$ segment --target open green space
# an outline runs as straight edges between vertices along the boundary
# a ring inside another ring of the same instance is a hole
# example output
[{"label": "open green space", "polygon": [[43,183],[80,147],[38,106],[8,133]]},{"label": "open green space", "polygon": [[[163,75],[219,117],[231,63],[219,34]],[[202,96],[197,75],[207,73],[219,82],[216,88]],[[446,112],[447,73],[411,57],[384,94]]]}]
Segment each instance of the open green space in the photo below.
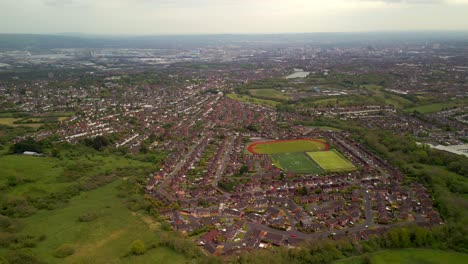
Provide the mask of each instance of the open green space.
[{"label": "open green space", "polygon": [[14,118],[7,117],[3,118],[0,118],[0,123],[1,125],[14,126],[12,127],[19,126],[26,126],[36,128],[37,128],[44,124],[42,123],[25,123],[17,124],[17,122],[22,120],[22,118]]},{"label": "open green space", "polygon": [[307,151],[307,155],[319,165],[324,171],[329,172],[338,172],[354,170],[357,168],[350,162],[341,155],[336,152],[336,150],[332,150],[330,151],[308,152]]},{"label": "open green space", "polygon": [[[129,211],[122,200],[117,196],[118,192],[117,187],[124,180],[119,180],[96,190],[84,193],[71,199],[67,207],[50,211],[41,211],[23,220],[24,228],[21,233],[38,236],[46,234],[46,239],[31,250],[38,258],[49,263],[159,263],[167,262],[174,263],[185,263],[185,257],[165,247],[159,247],[149,250],[146,255],[125,257],[133,240],[143,240],[147,246],[158,242],[161,231],[158,223],[153,218],[142,213]],[[53,256],[54,249],[64,244],[70,244],[75,250],[74,254],[64,259],[60,259]],[[80,221],[79,217],[88,213],[97,214],[93,221]]]},{"label": "open green space", "polygon": [[280,102],[271,100],[256,98],[250,96],[238,94],[227,94],[226,96],[231,99],[243,102],[255,104],[267,107],[273,108],[280,104]]},{"label": "open green space", "polygon": [[100,175],[109,174],[117,170],[126,169],[130,167],[137,167],[150,168],[153,164],[124,158],[117,156],[105,156],[88,154],[81,157],[66,157],[61,159],[48,157],[37,157],[21,155],[6,155],[0,156],[0,188],[6,188],[2,192],[9,197],[20,196],[26,194],[30,196],[41,196],[56,192],[64,192],[71,186],[79,183],[86,178],[91,178]]},{"label": "open green space", "polygon": [[297,152],[318,151],[324,150],[328,148],[328,146],[324,140],[300,139],[296,140],[280,140],[260,142],[251,143],[248,147],[249,153],[264,154],[291,153]]},{"label": "open green space", "polygon": [[310,173],[315,174],[321,174],[324,172],[315,164],[303,153],[281,153],[279,154],[272,154],[270,155],[273,161],[273,164],[286,172],[290,172],[302,174]]},{"label": "open green space", "polygon": [[[0,116],[0,125],[5,125],[14,127],[21,126],[26,126],[34,128],[37,128],[45,124],[50,123],[54,123],[68,119],[71,116],[63,115],[56,115],[54,114],[50,116],[33,117],[29,116],[23,117],[15,117],[15,115],[21,115],[17,113],[16,114],[12,113],[2,113]],[[56,113],[59,114],[68,114],[66,113]]]},{"label": "open green space", "polygon": [[252,90],[248,90],[251,96],[256,97],[262,98],[262,99],[281,100],[288,100],[289,98],[290,97],[286,95],[280,91],[275,89],[250,89]]},{"label": "open green space", "polygon": [[[14,263],[47,263],[187,263],[188,259],[186,255],[174,250],[176,242],[197,251],[196,246],[161,227],[160,219],[154,217],[145,210],[149,205],[149,201],[145,200],[141,191],[143,187],[139,182],[150,171],[157,170],[154,163],[138,161],[125,156],[118,156],[97,151],[81,146],[61,146],[57,157],[36,157],[21,155],[0,155],[0,221],[0,262],[5,258],[9,260],[22,259]],[[147,251],[141,255],[130,254],[131,246],[134,240],[141,240],[146,246]],[[65,248],[64,256],[58,257],[57,248]]]},{"label": "open green space", "polygon": [[455,252],[444,251],[429,249],[396,249],[394,250],[387,250],[381,251],[371,254],[367,257],[356,257],[345,259],[335,262],[337,264],[362,264],[366,263],[375,264],[393,263],[408,264],[443,264],[450,263],[457,264],[468,263],[468,254],[466,254]]},{"label": "open green space", "polygon": [[454,102],[447,102],[443,103],[436,103],[425,105],[409,108],[405,109],[404,111],[408,113],[412,113],[412,112],[416,111],[423,114],[433,113],[441,111],[445,109],[449,109],[457,106],[458,104]]},{"label": "open green space", "polygon": [[308,127],[316,129],[319,129],[325,131],[333,131],[340,132],[341,130],[337,128],[329,126],[308,126]]}]

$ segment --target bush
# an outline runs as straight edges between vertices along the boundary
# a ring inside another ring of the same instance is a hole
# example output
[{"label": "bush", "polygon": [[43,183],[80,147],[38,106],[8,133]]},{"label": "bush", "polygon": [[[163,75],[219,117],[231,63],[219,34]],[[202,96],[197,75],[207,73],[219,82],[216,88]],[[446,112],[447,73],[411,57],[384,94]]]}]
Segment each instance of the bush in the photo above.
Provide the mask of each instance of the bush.
[{"label": "bush", "polygon": [[8,233],[0,232],[0,248],[5,248],[9,247],[10,244],[14,243],[16,236],[13,234]]},{"label": "bush", "polygon": [[98,216],[96,212],[87,212],[82,214],[78,217],[78,221],[81,222],[90,222],[98,218]]},{"label": "bush", "polygon": [[72,245],[68,244],[64,244],[60,246],[53,252],[53,256],[57,258],[65,258],[69,256],[74,254],[75,252],[75,250]]},{"label": "bush", "polygon": [[10,251],[6,254],[5,259],[6,259],[5,263],[12,264],[21,264],[25,263],[32,264],[36,264],[45,263],[37,259],[30,251],[20,250],[16,251]]},{"label": "bush", "polygon": [[9,228],[12,223],[11,219],[8,217],[0,214],[0,230],[5,230]]},{"label": "bush", "polygon": [[147,249],[145,243],[141,240],[136,240],[132,242],[130,250],[130,254],[135,255],[142,255],[146,253]]},{"label": "bush", "polygon": [[161,229],[165,231],[172,231],[172,228],[170,224],[166,221],[162,221],[161,224]]},{"label": "bush", "polygon": [[15,198],[11,198],[7,201],[2,204],[0,210],[2,210],[3,215],[11,216],[16,217],[26,217],[34,214],[36,210],[28,201],[26,198],[22,197],[17,197]]}]

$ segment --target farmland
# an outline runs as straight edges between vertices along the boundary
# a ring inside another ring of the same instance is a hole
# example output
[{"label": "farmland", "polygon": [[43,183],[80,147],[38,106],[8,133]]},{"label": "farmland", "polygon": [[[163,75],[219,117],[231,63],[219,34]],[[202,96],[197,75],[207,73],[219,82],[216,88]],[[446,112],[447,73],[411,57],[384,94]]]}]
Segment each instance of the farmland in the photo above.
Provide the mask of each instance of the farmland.
[{"label": "farmland", "polygon": [[334,172],[349,171],[357,168],[347,160],[337,153],[335,149],[331,151],[311,152],[307,152],[307,155],[319,165],[324,171],[329,172]]},{"label": "farmland", "polygon": [[312,139],[296,139],[294,140],[279,140],[273,141],[257,142],[253,143],[248,146],[248,151],[253,154],[266,154],[289,153],[299,152],[316,151],[324,150],[328,149],[328,145],[324,141]]},{"label": "farmland", "polygon": [[287,172],[302,173],[308,173],[321,174],[324,172],[316,165],[303,153],[284,153],[282,154],[272,154],[271,157],[275,165],[280,168]]},{"label": "farmland", "polygon": [[413,264],[419,264],[417,263],[426,264],[434,264],[457,263],[468,263],[468,255],[461,253],[444,251],[428,249],[413,249],[408,249],[387,250],[378,252],[371,254],[365,261],[363,257],[355,257],[335,262],[337,264],[357,264],[368,263],[377,264],[390,263]]}]

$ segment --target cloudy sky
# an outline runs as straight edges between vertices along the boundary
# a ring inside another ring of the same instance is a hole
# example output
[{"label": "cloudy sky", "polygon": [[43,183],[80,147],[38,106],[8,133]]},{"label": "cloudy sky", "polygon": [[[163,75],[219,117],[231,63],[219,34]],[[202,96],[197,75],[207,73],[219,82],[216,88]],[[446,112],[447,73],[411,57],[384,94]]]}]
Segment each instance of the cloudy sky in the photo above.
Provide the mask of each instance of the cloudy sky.
[{"label": "cloudy sky", "polygon": [[424,30],[468,30],[468,0],[0,0],[0,33],[51,33],[78,32],[92,34],[175,34],[223,33],[275,33],[298,32],[334,32]]}]

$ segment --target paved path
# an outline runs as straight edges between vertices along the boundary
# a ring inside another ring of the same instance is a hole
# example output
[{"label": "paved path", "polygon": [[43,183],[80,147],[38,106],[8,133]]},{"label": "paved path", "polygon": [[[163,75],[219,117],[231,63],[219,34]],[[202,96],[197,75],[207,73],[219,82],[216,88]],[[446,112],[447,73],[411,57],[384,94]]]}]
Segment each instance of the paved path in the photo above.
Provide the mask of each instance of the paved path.
[{"label": "paved path", "polygon": [[166,191],[166,189],[168,186],[172,177],[174,177],[179,170],[184,166],[186,162],[191,156],[197,147],[202,143],[205,138],[202,138],[197,144],[193,144],[189,149],[185,155],[181,158],[174,168],[171,173],[170,172],[166,178],[162,181],[158,188],[158,192],[164,196],[170,201],[173,202],[177,200],[177,199]]},{"label": "paved path", "polygon": [[213,179],[212,185],[213,187],[222,193],[226,193],[225,192],[218,188],[218,182],[225,170],[227,161],[230,156],[230,154],[232,150],[234,141],[234,137],[231,135],[229,135],[227,146],[225,151],[224,155],[220,161],[220,164],[215,174],[214,181]]}]

